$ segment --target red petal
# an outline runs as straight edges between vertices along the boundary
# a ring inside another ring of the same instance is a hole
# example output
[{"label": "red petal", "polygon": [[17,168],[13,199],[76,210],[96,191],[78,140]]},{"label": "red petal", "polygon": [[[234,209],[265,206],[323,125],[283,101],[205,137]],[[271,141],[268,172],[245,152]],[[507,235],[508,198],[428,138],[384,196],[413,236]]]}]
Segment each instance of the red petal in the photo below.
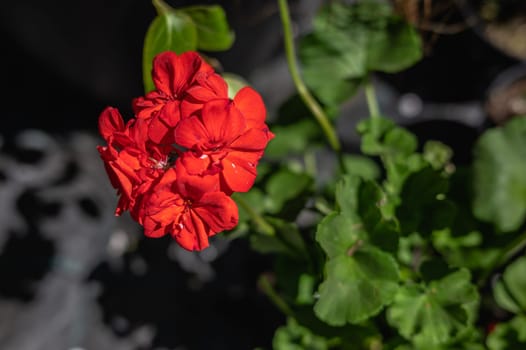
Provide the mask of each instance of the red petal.
[{"label": "red petal", "polygon": [[104,140],[108,141],[109,138],[115,133],[124,131],[125,125],[121,115],[117,109],[112,107],[106,107],[100,115],[98,125],[99,131]]},{"label": "red petal", "polygon": [[203,73],[196,76],[196,84],[187,90],[187,96],[186,98],[203,103],[213,99],[221,98],[228,99],[228,86],[225,81],[220,75],[216,73],[208,74]]},{"label": "red petal", "polygon": [[228,149],[232,149],[240,151],[248,152],[263,151],[267,145],[269,140],[269,134],[259,129],[250,129],[231,143]]},{"label": "red petal", "polygon": [[158,238],[163,236],[167,234],[168,230],[168,226],[163,226],[157,222],[148,217],[147,216],[144,220],[144,232],[145,236],[152,238]]},{"label": "red petal", "polygon": [[250,87],[244,87],[238,91],[235,97],[234,96],[233,102],[237,109],[240,111],[247,121],[247,128],[258,127],[265,122],[266,114],[266,109],[263,101],[260,95],[255,90]]},{"label": "red petal", "polygon": [[184,248],[191,251],[201,250],[209,246],[208,237],[216,234],[210,230],[210,229],[194,211],[190,210],[187,215],[184,215],[183,220],[180,221],[178,225],[180,229],[178,232],[174,232],[173,235],[174,239]]},{"label": "red petal", "polygon": [[[176,96],[185,91],[192,82],[196,73],[200,71],[202,63],[202,58],[195,52],[186,52],[178,56],[173,52],[168,51],[158,54],[154,59],[153,63],[152,76],[156,89],[170,96]],[[204,65],[202,69],[208,69]]]},{"label": "red petal", "polygon": [[144,97],[139,97],[132,100],[132,107],[135,114],[137,118],[141,118],[146,119],[150,118],[154,116],[163,108],[166,98],[161,96],[158,91],[152,91]]},{"label": "red petal", "polygon": [[238,209],[236,203],[228,196],[221,192],[208,192],[203,195],[199,201],[192,206],[192,208],[199,216],[210,228],[215,233],[234,228],[238,222]]},{"label": "red petal", "polygon": [[190,117],[180,121],[175,130],[175,142],[179,145],[190,149],[197,145],[200,145],[206,142],[209,138],[208,132],[199,117],[195,116]]},{"label": "red petal", "polygon": [[193,152],[187,151],[182,154],[176,161],[176,167],[178,172],[183,171],[190,175],[198,175],[202,174],[206,172],[210,164],[210,160],[208,156],[204,155],[200,157],[195,156]]},{"label": "red petal", "polygon": [[161,119],[157,118],[152,118],[149,125],[148,130],[148,136],[154,143],[159,144],[168,143],[173,139],[172,130],[169,126],[164,123]]},{"label": "red petal", "polygon": [[[184,197],[195,200],[200,198],[203,193],[219,191],[219,173],[213,174],[208,174],[208,164],[203,167],[200,165],[193,170],[199,170],[196,172],[190,172],[185,164],[185,161],[180,158],[177,161],[176,169],[177,173],[177,188]],[[190,162],[186,162],[186,164],[196,165],[199,158],[191,157],[197,162],[193,164]],[[184,153],[188,154],[189,152]]]},{"label": "red petal", "polygon": [[181,103],[180,107],[181,119],[184,119],[192,116],[201,110],[203,106],[203,102],[196,102],[192,100],[184,99]]},{"label": "red petal", "polygon": [[236,108],[232,108],[231,102],[227,99],[219,99],[207,102],[204,106],[202,112],[202,121],[208,133],[208,142],[214,144],[222,144],[226,145],[239,136],[245,129],[246,125],[244,117]]},{"label": "red petal", "polygon": [[262,153],[258,152],[231,152],[222,160],[223,170],[221,174],[228,188],[226,189],[235,192],[247,192],[253,185],[257,175],[256,168],[257,162],[261,156]]},{"label": "red petal", "polygon": [[163,120],[166,124],[173,128],[174,127],[175,127],[181,118],[180,117],[180,101],[176,100],[177,101],[167,101],[163,108],[162,109],[159,114],[159,118]]}]

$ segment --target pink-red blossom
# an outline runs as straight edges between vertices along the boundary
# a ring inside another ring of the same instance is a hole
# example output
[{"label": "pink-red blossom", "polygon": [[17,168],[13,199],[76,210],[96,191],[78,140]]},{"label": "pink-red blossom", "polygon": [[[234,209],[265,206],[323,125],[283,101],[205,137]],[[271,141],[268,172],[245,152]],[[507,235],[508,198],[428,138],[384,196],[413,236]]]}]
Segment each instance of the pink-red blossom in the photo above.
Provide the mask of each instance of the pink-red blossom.
[{"label": "pink-red blossom", "polygon": [[136,116],[125,123],[117,108],[107,107],[99,116],[99,132],[107,145],[97,146],[109,178],[119,197],[116,216],[128,210],[132,217],[143,226],[145,235],[149,237],[159,237],[170,235],[184,248],[190,250],[201,250],[209,245],[208,238],[222,231],[234,229],[238,222],[238,213],[236,204],[230,196],[235,192],[246,192],[253,186],[257,173],[256,168],[268,143],[274,136],[265,123],[266,111],[262,98],[256,91],[249,87],[242,88],[233,99],[228,98],[228,85],[196,52],[187,52],[179,55],[172,52],[162,52],[153,60],[152,77],[156,89],[131,101]]}]

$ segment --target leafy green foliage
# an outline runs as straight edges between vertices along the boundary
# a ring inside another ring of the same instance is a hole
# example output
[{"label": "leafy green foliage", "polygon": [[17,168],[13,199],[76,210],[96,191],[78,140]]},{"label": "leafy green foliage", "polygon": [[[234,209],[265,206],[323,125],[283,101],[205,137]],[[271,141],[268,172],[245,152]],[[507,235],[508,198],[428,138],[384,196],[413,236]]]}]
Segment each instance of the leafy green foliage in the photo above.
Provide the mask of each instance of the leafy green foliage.
[{"label": "leafy green foliage", "polygon": [[265,188],[268,195],[268,199],[265,205],[267,212],[274,214],[279,214],[284,217],[291,218],[295,217],[303,206],[305,201],[305,196],[312,190],[313,180],[309,175],[302,173],[298,173],[286,168],[284,168],[274,173],[267,181]]},{"label": "leafy green foliage", "polygon": [[[391,302],[398,288],[398,269],[396,261],[390,255],[371,245],[359,247],[351,256],[340,255],[329,260],[326,265],[327,278],[319,287],[319,299],[313,308],[318,317],[331,325],[342,325],[347,322],[354,323],[359,323],[376,314],[387,304]],[[352,250],[355,246],[350,246],[349,250]],[[355,243],[360,245],[359,241]]]},{"label": "leafy green foliage", "polygon": [[[485,340],[489,350],[525,349],[526,339],[526,256],[516,257],[525,246],[526,204],[526,117],[514,118],[504,126],[488,130],[476,143],[474,164],[461,168],[451,163],[454,150],[434,140],[420,146],[416,136],[390,119],[376,115],[358,123],[357,130],[361,138],[360,154],[333,154],[340,163],[329,180],[324,181],[312,157],[323,143],[323,133],[310,110],[297,94],[283,102],[270,126],[275,136],[264,154],[268,162],[260,162],[255,186],[249,192],[232,194],[239,207],[239,225],[227,237],[247,236],[254,251],[273,256],[275,284],[268,279],[264,291],[288,317],[287,324],[277,329],[272,343],[275,350],[313,349],[482,350],[486,330],[476,324],[477,320],[497,319],[498,324]],[[420,39],[416,30],[393,12],[385,1],[359,0],[350,4],[334,0],[322,7],[315,19],[312,32],[301,38],[299,51],[303,76],[332,122],[337,117],[339,105],[354,95],[373,72],[396,73],[414,65],[422,56]],[[145,39],[143,58],[144,83],[147,92],[154,88],[150,75],[152,58],[159,53],[168,49],[180,53],[191,50],[218,51],[230,48],[235,38],[220,6],[194,6],[174,9],[160,0],[153,0],[159,14],[152,22]],[[225,74],[231,99],[248,82],[240,76]],[[495,304],[487,294],[479,306],[479,292],[472,282],[472,273],[482,293],[492,290]],[[495,279],[497,269],[503,274]]]},{"label": "leafy green foliage", "polygon": [[301,260],[305,260],[307,253],[304,241],[302,238],[298,228],[295,223],[275,218],[267,217],[268,221],[276,231],[272,235],[256,234],[250,236],[250,239],[253,249],[262,253],[278,253],[288,255],[294,259]]},{"label": "leafy green foliage", "polygon": [[[398,266],[391,254],[373,245],[370,238],[378,227],[380,222],[386,220],[375,207],[376,201],[381,195],[379,188],[370,182],[362,182],[358,177],[344,177],[337,186],[336,197],[339,211],[329,215],[320,223],[316,234],[316,238],[326,253],[329,259],[325,265],[326,273],[326,278],[319,288],[319,298],[313,309],[318,317],[331,325],[342,325],[348,322],[353,323],[358,323],[381,311],[383,307],[391,301],[398,288],[398,281],[399,277]],[[359,200],[369,200],[368,204],[361,211],[358,204]],[[365,191],[369,196],[360,196],[360,191]],[[386,231],[391,235],[396,233],[393,226],[393,232]],[[391,240],[396,244],[396,238]]]},{"label": "leafy green foliage", "polygon": [[478,301],[478,294],[475,286],[470,283],[470,274],[468,269],[461,269],[438,280],[432,281],[428,285],[410,283],[402,287],[397,294],[392,305],[387,309],[387,318],[390,324],[397,328],[402,336],[412,341],[416,348],[426,349],[435,346],[450,344],[459,339],[473,324],[475,320],[475,312]]},{"label": "leafy green foliage", "polygon": [[313,334],[309,329],[299,325],[295,319],[289,318],[286,325],[277,329],[273,341],[273,349],[278,350],[303,350],[307,349],[312,350],[323,350],[330,349],[325,338]]},{"label": "leafy green foliage", "polygon": [[435,169],[442,169],[448,165],[451,159],[453,154],[453,150],[448,146],[438,141],[429,140],[424,145],[423,152],[423,156],[426,161]]},{"label": "leafy green foliage", "polygon": [[486,342],[489,350],[517,350],[526,348],[526,316],[520,315],[507,322],[498,324],[493,331],[488,337]]},{"label": "leafy green foliage", "polygon": [[370,71],[379,71],[393,73],[404,69],[412,65],[421,58],[421,45],[419,36],[413,28],[394,14],[389,6],[381,2],[363,1],[348,5],[338,2],[334,2],[322,7],[315,20],[313,32],[302,39],[299,53],[303,67],[303,71],[306,82],[325,105],[338,105],[354,94]]},{"label": "leafy green foliage", "polygon": [[526,256],[522,256],[509,265],[504,272],[501,280],[496,283],[494,287],[494,295],[496,300],[500,307],[514,313],[526,312]]},{"label": "leafy green foliage", "polygon": [[343,157],[343,165],[345,169],[345,173],[358,176],[363,179],[370,180],[374,180],[380,178],[380,169],[378,165],[371,159],[367,157],[359,155],[345,154]]},{"label": "leafy green foliage", "polygon": [[196,28],[197,34],[197,49],[208,51],[223,51],[229,49],[232,45],[234,41],[234,33],[231,31],[223,8],[217,5],[211,5],[209,6],[191,6],[182,8],[179,10],[191,18]]},{"label": "leafy green foliage", "polygon": [[449,226],[452,220],[455,208],[452,203],[440,197],[445,195],[448,190],[448,184],[447,179],[438,172],[430,167],[426,167],[409,175],[405,181],[400,195],[401,199],[401,203],[396,210],[396,216],[400,219],[402,234],[408,234],[417,232],[423,235],[429,235],[435,230],[441,229]]},{"label": "leafy green foliage", "polygon": [[479,219],[491,222],[500,230],[506,232],[518,229],[526,217],[526,117],[516,117],[502,127],[489,130],[479,139],[475,147],[474,180],[475,197],[473,203],[473,209],[475,214]]}]

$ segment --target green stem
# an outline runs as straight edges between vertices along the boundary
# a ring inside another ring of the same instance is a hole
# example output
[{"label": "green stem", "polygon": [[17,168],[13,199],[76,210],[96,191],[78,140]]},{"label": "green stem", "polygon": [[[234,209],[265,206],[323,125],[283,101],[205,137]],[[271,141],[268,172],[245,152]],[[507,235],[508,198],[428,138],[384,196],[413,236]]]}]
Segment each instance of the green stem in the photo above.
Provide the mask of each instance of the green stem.
[{"label": "green stem", "polygon": [[321,127],[326,136],[331,147],[334,151],[339,152],[341,148],[339,140],[334,129],[325,113],[321,107],[310,93],[301,78],[296,60],[296,57],[290,20],[290,16],[288,7],[287,0],[278,0],[284,35],[284,45],[288,64],[291,76],[300,97],[310,110]]},{"label": "green stem", "polygon": [[372,83],[370,78],[368,78],[365,83],[365,85],[364,89],[369,112],[371,118],[377,118],[381,116],[379,107],[374,87]]},{"label": "green stem", "polygon": [[525,231],[517,237],[504,248],[501,253],[493,262],[489,267],[485,269],[482,275],[479,280],[479,286],[483,287],[493,271],[505,265],[509,260],[515,256],[517,252],[526,247],[526,231]]},{"label": "green stem", "polygon": [[274,304],[283,314],[290,317],[294,317],[294,313],[285,301],[274,289],[268,278],[264,275],[261,275],[258,280],[258,284],[261,289]]},{"label": "green stem", "polygon": [[371,120],[371,131],[373,135],[377,138],[379,137],[379,119],[381,116],[381,114],[375,90],[370,77],[368,77],[365,82],[364,90],[368,107]]},{"label": "green stem", "polygon": [[258,213],[240,196],[234,194],[234,199],[240,206],[244,210],[245,210],[251,219],[257,226],[260,232],[267,235],[271,236],[275,235],[275,231],[273,226],[272,226]]},{"label": "green stem", "polygon": [[310,175],[314,178],[316,177],[317,170],[316,161],[316,156],[313,150],[307,150],[304,154],[303,158],[304,160],[304,165],[306,173]]},{"label": "green stem", "polygon": [[153,5],[155,8],[159,16],[160,15],[161,15],[172,10],[172,8],[162,0],[152,0]]}]

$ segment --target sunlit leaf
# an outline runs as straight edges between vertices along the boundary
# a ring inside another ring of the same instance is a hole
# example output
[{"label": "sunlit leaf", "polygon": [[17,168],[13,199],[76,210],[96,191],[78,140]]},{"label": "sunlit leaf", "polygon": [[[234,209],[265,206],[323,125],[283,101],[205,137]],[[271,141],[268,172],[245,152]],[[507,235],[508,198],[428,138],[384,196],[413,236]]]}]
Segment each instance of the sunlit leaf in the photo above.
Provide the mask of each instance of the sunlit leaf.
[{"label": "sunlit leaf", "polygon": [[180,12],[187,14],[195,24],[197,32],[197,48],[201,50],[210,51],[221,51],[229,49],[232,45],[234,41],[234,34],[231,30],[225,13],[222,7],[218,5],[210,5],[208,6],[192,6],[180,8]]},{"label": "sunlit leaf", "polygon": [[496,284],[494,288],[494,293],[497,303],[503,308],[511,312],[517,313],[526,311],[526,256],[522,256],[509,265],[504,272],[501,279]]},{"label": "sunlit leaf", "polygon": [[318,226],[316,238],[329,258],[325,265],[326,276],[319,288],[319,298],[314,307],[314,311],[319,318],[331,325],[337,326],[349,323],[358,323],[380,312],[384,306],[390,303],[398,288],[399,271],[398,265],[392,255],[387,251],[394,250],[397,244],[398,237],[395,224],[383,217],[378,207],[378,202],[382,196],[381,189],[371,181],[363,181],[357,176],[346,176],[336,185],[336,199],[338,210],[324,218]]},{"label": "sunlit leaf", "polygon": [[516,117],[502,127],[495,128],[486,132],[478,141],[475,147],[474,174],[474,182],[475,196],[473,204],[474,213],[479,219],[494,223],[500,231],[513,231],[520,227],[526,217],[526,117]]},{"label": "sunlit leaf", "polygon": [[401,335],[415,344],[417,348],[429,348],[450,343],[470,329],[475,321],[474,317],[478,301],[478,295],[476,287],[470,283],[471,276],[468,269],[461,269],[438,280],[432,281],[427,285],[409,284],[399,289],[392,305],[388,307],[387,314],[388,323],[397,328]]},{"label": "sunlit leaf", "polygon": [[326,264],[326,270],[327,276],[324,282],[319,287],[319,299],[314,307],[316,315],[330,325],[343,325],[347,323],[358,323],[380,312],[384,306],[392,301],[398,289],[398,283],[399,275],[397,263],[392,256],[371,245],[361,245],[359,240],[353,245],[348,248],[348,254],[339,255],[329,260]]},{"label": "sunlit leaf", "polygon": [[307,84],[315,93],[318,98],[326,105],[338,105],[353,95],[367,76],[370,71],[396,72],[409,67],[418,61],[422,54],[420,38],[416,30],[393,13],[391,7],[385,3],[372,1],[363,1],[350,4],[334,2],[322,7],[315,18],[313,32],[300,40],[299,54],[302,64],[304,77]]}]

